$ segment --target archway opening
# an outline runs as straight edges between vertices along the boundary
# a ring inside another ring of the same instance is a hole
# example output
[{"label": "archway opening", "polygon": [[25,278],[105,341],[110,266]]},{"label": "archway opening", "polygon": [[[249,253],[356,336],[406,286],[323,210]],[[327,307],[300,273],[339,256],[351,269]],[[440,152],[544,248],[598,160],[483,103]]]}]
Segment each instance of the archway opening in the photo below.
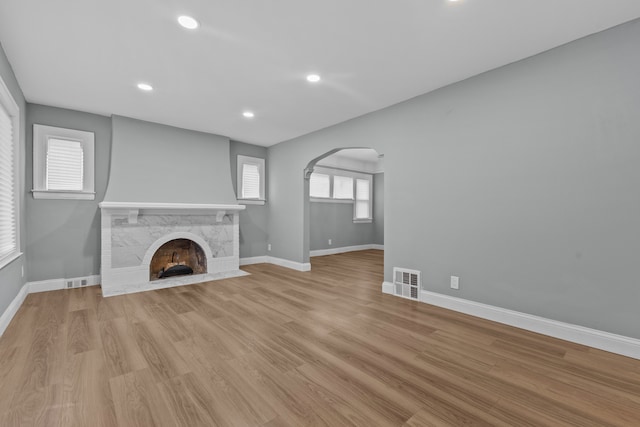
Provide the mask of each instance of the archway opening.
[{"label": "archway opening", "polygon": [[305,207],[304,242],[305,260],[318,256],[329,255],[362,250],[384,248],[384,157],[372,148],[336,148],[312,160],[305,170]]}]

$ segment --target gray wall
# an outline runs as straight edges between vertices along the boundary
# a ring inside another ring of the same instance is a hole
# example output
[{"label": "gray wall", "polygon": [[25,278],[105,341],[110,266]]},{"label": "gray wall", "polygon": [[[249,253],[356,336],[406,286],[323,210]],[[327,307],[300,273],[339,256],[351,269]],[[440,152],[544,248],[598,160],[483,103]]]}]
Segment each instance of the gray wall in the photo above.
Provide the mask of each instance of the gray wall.
[{"label": "gray wall", "polygon": [[[12,95],[20,110],[21,119],[19,164],[20,172],[20,206],[21,250],[25,252],[25,227],[24,214],[25,210],[24,201],[24,186],[25,142],[24,128],[25,120],[25,100],[21,89],[17,81],[1,45],[0,46],[0,76]],[[0,270],[0,315],[2,314],[17,295],[25,281],[22,275],[22,266],[28,271],[25,260],[24,254]]]},{"label": "gray wall", "polygon": [[[266,206],[269,202],[268,197],[265,205],[246,205],[246,209],[240,212],[239,218],[240,236],[240,257],[245,258],[266,255],[268,235],[267,231],[268,223],[268,207]],[[233,189],[237,197],[237,155],[242,155],[260,158],[267,159],[267,148],[239,142],[235,141],[230,141],[230,157],[231,177]],[[268,180],[265,180],[265,193],[268,194]],[[265,161],[265,169],[268,170],[269,166],[267,161]]]},{"label": "gray wall", "polygon": [[[375,227],[374,223],[353,223],[353,203],[310,202],[310,250],[318,250],[371,244],[375,244]],[[328,239],[332,239],[332,244],[328,245]]]},{"label": "gray wall", "polygon": [[373,243],[379,245],[384,245],[384,173],[373,174],[373,204],[374,230],[374,238]]},{"label": "gray wall", "polygon": [[[300,262],[307,260],[308,240],[304,230],[310,215],[304,205],[309,183],[302,178],[306,163],[332,149],[348,146],[372,147],[385,156],[385,280],[390,280],[394,265],[422,270],[425,289],[640,339],[640,286],[637,281],[640,252],[640,201],[637,185],[640,180],[640,84],[640,57],[637,53],[637,41],[640,37],[640,20],[632,22],[359,118],[269,148],[270,189],[269,230],[274,256]],[[461,290],[449,289],[449,275],[461,276]]]},{"label": "gray wall", "polygon": [[236,200],[231,184],[229,158],[229,139],[225,137],[117,116],[112,116],[112,130],[113,134],[111,166],[109,181],[105,201],[236,204]]},{"label": "gray wall", "polygon": [[[27,281],[35,281],[51,279],[69,278],[100,274],[100,215],[98,204],[104,197],[108,179],[109,164],[111,145],[111,118],[72,110],[34,104],[27,104],[27,126],[26,131],[27,143],[26,182],[27,192],[26,196],[27,260],[29,267],[27,271]],[[34,199],[30,192],[33,187],[33,140],[32,136],[34,124],[39,124],[93,132],[95,136],[95,200],[56,200]]]}]

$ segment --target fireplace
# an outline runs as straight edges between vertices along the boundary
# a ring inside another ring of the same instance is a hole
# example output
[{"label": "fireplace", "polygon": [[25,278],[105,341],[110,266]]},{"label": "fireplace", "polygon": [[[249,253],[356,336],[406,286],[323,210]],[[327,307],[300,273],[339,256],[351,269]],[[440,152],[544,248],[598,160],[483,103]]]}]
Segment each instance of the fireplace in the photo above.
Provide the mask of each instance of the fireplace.
[{"label": "fireplace", "polygon": [[109,296],[204,282],[248,274],[239,270],[239,232],[238,213],[244,206],[236,205],[103,202],[100,205],[102,216],[102,250],[101,283],[103,296]]},{"label": "fireplace", "polygon": [[164,244],[156,250],[153,256],[149,267],[150,281],[159,280],[182,275],[199,274],[207,273],[205,254],[203,250],[198,244],[191,240],[187,239],[174,239]]}]

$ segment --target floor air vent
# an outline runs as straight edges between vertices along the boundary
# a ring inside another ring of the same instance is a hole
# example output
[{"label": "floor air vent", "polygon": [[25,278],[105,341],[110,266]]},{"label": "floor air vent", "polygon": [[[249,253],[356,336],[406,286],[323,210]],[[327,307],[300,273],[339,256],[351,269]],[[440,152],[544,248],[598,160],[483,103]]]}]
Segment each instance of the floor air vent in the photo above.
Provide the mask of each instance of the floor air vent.
[{"label": "floor air vent", "polygon": [[394,293],[395,295],[411,299],[418,300],[421,274],[420,271],[394,267]]}]

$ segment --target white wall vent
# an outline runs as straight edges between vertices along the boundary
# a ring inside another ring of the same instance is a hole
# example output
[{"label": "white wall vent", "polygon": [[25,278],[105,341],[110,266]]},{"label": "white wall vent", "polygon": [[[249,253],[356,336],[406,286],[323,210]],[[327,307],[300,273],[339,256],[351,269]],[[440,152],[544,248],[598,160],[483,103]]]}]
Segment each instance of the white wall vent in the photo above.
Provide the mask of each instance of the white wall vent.
[{"label": "white wall vent", "polygon": [[411,299],[418,300],[421,280],[421,273],[420,271],[394,267],[394,295]]}]

